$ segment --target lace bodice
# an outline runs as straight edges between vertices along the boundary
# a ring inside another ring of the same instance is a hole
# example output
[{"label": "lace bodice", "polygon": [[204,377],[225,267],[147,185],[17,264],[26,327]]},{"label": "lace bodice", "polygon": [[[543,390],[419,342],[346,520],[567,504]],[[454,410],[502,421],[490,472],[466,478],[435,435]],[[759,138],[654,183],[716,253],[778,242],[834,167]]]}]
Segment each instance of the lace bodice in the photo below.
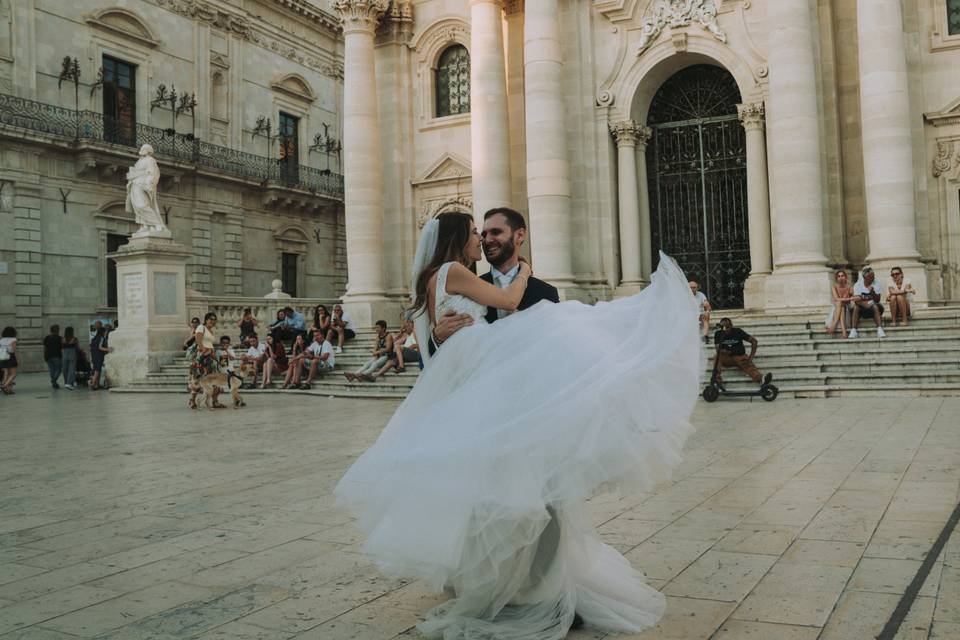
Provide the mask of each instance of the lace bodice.
[{"label": "lace bodice", "polygon": [[471,316],[475,323],[486,323],[487,307],[459,294],[448,294],[446,290],[447,277],[450,267],[455,263],[449,262],[442,265],[438,271],[435,295],[435,317],[439,318],[448,311],[453,311],[459,314],[466,314]]}]

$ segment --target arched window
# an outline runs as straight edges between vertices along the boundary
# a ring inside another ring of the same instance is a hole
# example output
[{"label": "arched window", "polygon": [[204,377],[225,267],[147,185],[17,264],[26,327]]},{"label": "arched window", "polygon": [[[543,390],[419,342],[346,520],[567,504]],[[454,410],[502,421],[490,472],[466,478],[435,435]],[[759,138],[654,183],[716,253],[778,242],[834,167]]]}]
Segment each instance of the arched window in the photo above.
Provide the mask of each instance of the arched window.
[{"label": "arched window", "polygon": [[470,55],[464,46],[457,44],[449,47],[441,54],[436,72],[435,92],[436,96],[436,117],[442,117],[470,112]]}]

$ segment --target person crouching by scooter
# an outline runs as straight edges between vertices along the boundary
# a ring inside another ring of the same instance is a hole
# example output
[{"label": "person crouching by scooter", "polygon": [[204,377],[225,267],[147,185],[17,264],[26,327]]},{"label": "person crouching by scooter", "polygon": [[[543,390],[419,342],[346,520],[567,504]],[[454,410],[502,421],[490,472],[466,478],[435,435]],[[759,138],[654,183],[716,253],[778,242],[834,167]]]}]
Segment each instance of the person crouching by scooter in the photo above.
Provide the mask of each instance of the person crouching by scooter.
[{"label": "person crouching by scooter", "polygon": [[[720,388],[724,389],[721,377],[721,372],[724,367],[737,367],[747,375],[755,382],[762,385],[770,383],[773,377],[770,372],[764,376],[752,362],[758,347],[758,340],[739,328],[735,328],[732,321],[728,318],[723,318],[718,325],[719,329],[715,332],[714,341],[716,345],[715,382]],[[744,341],[750,342],[751,348],[749,356],[745,353]]]}]

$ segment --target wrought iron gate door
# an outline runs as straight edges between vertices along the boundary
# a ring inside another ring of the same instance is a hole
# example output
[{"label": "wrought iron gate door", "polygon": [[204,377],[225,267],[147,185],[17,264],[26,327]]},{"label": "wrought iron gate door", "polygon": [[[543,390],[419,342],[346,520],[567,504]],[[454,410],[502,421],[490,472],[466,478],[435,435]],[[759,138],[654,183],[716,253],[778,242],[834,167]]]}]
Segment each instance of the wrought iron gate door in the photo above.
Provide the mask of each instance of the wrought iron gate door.
[{"label": "wrought iron gate door", "polygon": [[[730,75],[724,70],[709,66],[707,73],[696,74],[699,65],[681,72],[662,87],[651,108],[650,125],[653,135],[647,149],[652,245],[655,253],[659,249],[675,258],[691,279],[697,280],[713,306],[719,309],[743,307],[743,287],[750,270],[747,200],[745,135],[734,109],[740,95],[734,82],[728,96],[718,95],[717,85],[727,81],[720,74]],[[669,104],[656,104],[666,89],[671,102],[683,103],[683,109],[671,109]],[[699,116],[682,120],[661,121],[671,116],[681,114]],[[667,87],[675,78],[682,81],[678,86]]]}]

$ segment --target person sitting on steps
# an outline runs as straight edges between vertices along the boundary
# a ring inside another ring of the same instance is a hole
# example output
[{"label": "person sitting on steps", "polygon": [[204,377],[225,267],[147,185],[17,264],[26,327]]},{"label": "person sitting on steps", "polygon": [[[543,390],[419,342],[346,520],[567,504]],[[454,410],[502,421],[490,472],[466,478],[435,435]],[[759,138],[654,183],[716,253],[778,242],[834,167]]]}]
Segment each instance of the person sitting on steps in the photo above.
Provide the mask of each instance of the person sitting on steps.
[{"label": "person sitting on steps", "polygon": [[[725,390],[722,380],[721,373],[723,367],[737,367],[747,375],[755,382],[764,385],[770,383],[773,377],[772,373],[762,374],[753,362],[758,346],[758,340],[739,328],[735,328],[730,318],[722,318],[714,337],[716,348],[716,375],[715,382],[721,389]],[[750,342],[751,350],[748,357],[745,352],[744,341]]]},{"label": "person sitting on steps", "polygon": [[883,306],[880,302],[881,298],[881,293],[884,289],[881,282],[877,281],[873,269],[868,266],[862,269],[860,278],[854,286],[853,292],[855,299],[854,303],[852,328],[849,334],[849,338],[854,339],[858,337],[859,321],[862,316],[872,316],[877,329],[877,338],[883,338],[887,337],[882,325]]}]

